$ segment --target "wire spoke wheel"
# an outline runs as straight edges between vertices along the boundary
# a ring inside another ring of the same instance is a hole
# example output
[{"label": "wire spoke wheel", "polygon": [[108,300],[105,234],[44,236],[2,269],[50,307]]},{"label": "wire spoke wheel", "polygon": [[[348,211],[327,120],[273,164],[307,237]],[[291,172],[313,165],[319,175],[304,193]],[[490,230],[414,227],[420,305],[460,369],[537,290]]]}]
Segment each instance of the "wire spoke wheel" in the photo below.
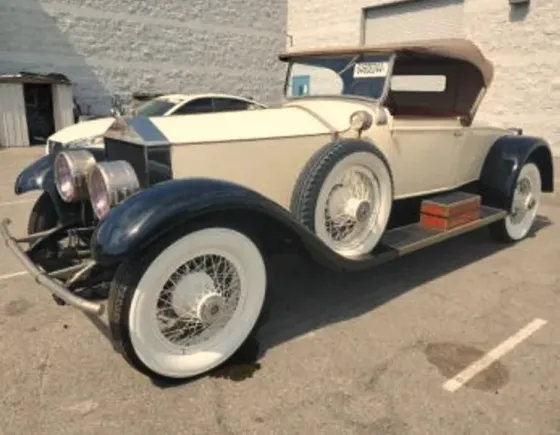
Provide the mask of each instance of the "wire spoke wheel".
[{"label": "wire spoke wheel", "polygon": [[236,352],[253,331],[262,309],[266,288],[266,272],[264,260],[259,249],[247,235],[233,229],[222,227],[211,227],[198,230],[182,236],[157,251],[151,261],[143,270],[137,271],[131,263],[126,267],[132,278],[126,279],[119,278],[123,283],[116,283],[110,296],[109,309],[113,336],[121,351],[129,361],[143,372],[161,377],[182,379],[203,374],[223,363]]},{"label": "wire spoke wheel", "polygon": [[542,184],[540,172],[538,168],[533,162],[524,164],[519,173],[513,193],[510,212],[504,219],[494,223],[489,226],[491,236],[498,241],[508,243],[516,242],[526,237],[531,229],[536,218],[542,190]]},{"label": "wire spoke wheel", "polygon": [[241,293],[241,284],[238,272],[233,264],[226,257],[215,255],[203,255],[195,258],[182,265],[170,276],[160,294],[157,303],[157,316],[158,329],[164,338],[181,349],[185,349],[209,340],[219,332],[231,318],[237,308]]},{"label": "wire spoke wheel", "polygon": [[342,149],[343,153],[324,177],[316,196],[313,212],[313,227],[318,237],[335,252],[348,258],[357,257],[371,252],[380,240],[387,224],[392,206],[392,180],[386,165],[372,150],[364,145],[365,150]]},{"label": "wire spoke wheel", "polygon": [[509,215],[505,218],[505,224],[506,230],[511,239],[515,240],[519,240],[525,237],[531,228],[534,222],[540,201],[541,189],[541,181],[539,169],[533,163],[529,163],[524,166],[520,172],[513,195],[512,208]]},{"label": "wire spoke wheel", "polygon": [[324,236],[328,237],[335,250],[350,250],[363,243],[367,239],[379,212],[380,185],[378,180],[372,172],[363,166],[355,166],[346,170],[339,176],[330,190],[318,205],[323,211],[323,217],[318,219],[318,223],[324,226],[324,231],[320,231]]}]

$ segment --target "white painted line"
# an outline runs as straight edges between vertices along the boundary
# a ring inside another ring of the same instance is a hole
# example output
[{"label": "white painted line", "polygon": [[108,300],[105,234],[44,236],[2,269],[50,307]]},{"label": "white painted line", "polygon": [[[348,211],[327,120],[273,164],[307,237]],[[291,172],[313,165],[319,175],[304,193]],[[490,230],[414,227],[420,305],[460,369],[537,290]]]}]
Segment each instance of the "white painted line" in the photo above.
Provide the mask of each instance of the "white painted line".
[{"label": "white painted line", "polygon": [[17,272],[9,274],[4,275],[0,275],[0,281],[7,280],[16,277],[25,275],[29,272],[23,271],[19,271],[21,272]]},{"label": "white painted line", "polygon": [[547,323],[547,321],[542,319],[536,318],[522,329],[491,350],[478,360],[459,373],[454,377],[443,384],[443,388],[450,392],[454,392],[477,375],[514,348]]},{"label": "white painted line", "polygon": [[0,202],[0,206],[8,206],[22,204],[30,203],[35,201],[35,199],[28,199],[24,200],[18,200],[14,201]]}]

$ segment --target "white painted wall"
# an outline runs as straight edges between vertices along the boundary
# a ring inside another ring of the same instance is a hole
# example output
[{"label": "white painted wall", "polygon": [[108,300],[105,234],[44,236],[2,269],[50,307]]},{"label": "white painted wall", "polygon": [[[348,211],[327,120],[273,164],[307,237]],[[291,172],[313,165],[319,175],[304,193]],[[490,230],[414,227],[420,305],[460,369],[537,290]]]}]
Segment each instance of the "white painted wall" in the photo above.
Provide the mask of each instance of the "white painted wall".
[{"label": "white painted wall", "polygon": [[286,0],[81,0],[0,0],[0,73],[16,72],[23,69],[36,72],[60,72],[69,76],[76,85],[74,92],[79,103],[89,103],[95,112],[109,111],[111,93],[130,93],[134,91],[185,92],[215,91],[251,96],[268,103],[276,102],[281,96],[285,67],[277,60],[277,54],[285,48]]},{"label": "white painted wall", "polygon": [[[532,0],[527,14],[521,13],[522,8],[511,8],[507,0],[464,0],[464,17],[465,35],[479,45],[487,56],[496,64],[495,80],[477,115],[479,119],[505,126],[521,126],[527,134],[542,136],[552,143],[556,155],[560,156],[560,0]],[[293,48],[358,44],[360,40],[362,8],[392,2],[392,0],[289,0],[288,11],[288,33],[292,36]]]}]

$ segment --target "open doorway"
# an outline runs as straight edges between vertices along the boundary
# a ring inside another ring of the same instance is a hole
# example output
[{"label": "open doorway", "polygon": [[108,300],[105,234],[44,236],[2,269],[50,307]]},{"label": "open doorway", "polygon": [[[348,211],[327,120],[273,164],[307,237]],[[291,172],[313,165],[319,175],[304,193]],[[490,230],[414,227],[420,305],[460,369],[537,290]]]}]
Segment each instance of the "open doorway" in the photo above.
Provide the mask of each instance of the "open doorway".
[{"label": "open doorway", "polygon": [[55,132],[55,126],[53,105],[52,86],[49,84],[24,83],[23,87],[29,139],[31,145],[44,145],[47,138]]}]

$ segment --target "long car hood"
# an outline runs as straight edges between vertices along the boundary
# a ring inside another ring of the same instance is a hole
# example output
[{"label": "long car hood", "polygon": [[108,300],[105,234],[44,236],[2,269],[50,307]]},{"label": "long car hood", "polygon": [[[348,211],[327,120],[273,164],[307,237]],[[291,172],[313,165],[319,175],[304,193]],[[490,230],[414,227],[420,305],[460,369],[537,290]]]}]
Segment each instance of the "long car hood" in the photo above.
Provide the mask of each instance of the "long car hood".
[{"label": "long car hood", "polygon": [[204,114],[150,118],[152,122],[171,143],[177,144],[251,140],[301,136],[329,134],[330,130],[327,125],[318,118],[310,111],[297,107],[282,107],[257,110],[239,111]]},{"label": "long car hood", "polygon": [[112,117],[106,117],[77,123],[64,128],[56,132],[47,139],[65,144],[66,143],[77,140],[94,137],[94,136],[103,135],[116,119]]}]

